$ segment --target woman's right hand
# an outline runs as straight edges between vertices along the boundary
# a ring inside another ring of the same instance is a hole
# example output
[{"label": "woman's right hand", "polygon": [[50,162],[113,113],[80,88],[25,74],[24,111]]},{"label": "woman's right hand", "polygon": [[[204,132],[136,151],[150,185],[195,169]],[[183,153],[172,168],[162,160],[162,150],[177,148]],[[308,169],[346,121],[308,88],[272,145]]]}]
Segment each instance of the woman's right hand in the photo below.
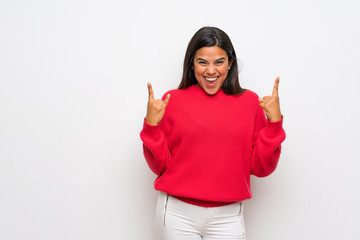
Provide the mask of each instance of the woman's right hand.
[{"label": "woman's right hand", "polygon": [[168,103],[170,98],[170,94],[167,94],[166,98],[164,101],[161,99],[155,99],[151,83],[147,83],[149,95],[148,101],[146,118],[145,121],[150,125],[158,125],[159,123],[162,119],[164,115],[166,107]]}]

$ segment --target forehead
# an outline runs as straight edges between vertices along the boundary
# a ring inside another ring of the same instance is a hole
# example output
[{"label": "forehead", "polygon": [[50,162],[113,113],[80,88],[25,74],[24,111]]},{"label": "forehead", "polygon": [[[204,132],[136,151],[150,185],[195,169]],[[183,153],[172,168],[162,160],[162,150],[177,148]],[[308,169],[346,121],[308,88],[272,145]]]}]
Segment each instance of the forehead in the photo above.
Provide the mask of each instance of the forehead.
[{"label": "forehead", "polygon": [[226,51],[221,48],[217,46],[213,46],[209,47],[203,47],[199,49],[195,52],[195,56],[194,59],[200,58],[207,59],[207,60],[223,58],[223,57],[227,58],[227,54]]}]

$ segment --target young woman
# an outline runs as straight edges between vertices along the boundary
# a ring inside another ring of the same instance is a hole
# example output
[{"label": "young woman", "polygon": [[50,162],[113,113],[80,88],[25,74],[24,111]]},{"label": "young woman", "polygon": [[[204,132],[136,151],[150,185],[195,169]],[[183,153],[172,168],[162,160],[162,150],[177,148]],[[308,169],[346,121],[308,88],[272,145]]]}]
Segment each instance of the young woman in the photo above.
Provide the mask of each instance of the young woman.
[{"label": "young woman", "polygon": [[152,87],[148,82],[149,97],[146,117],[140,136],[143,142],[144,156],[151,170],[158,176],[155,182],[155,189],[159,191],[156,213],[156,223],[159,239],[169,240],[222,239],[246,239],[243,218],[243,201],[251,198],[250,174],[260,177],[266,177],[275,170],[280,156],[281,144],[285,138],[285,133],[282,127],[282,116],[280,110],[278,92],[279,78],[275,79],[272,95],[259,98],[254,92],[240,88],[236,54],[230,39],[226,33],[216,27],[204,27],[197,31],[190,41],[186,52],[183,69],[183,77],[178,89],[167,92],[162,99],[155,99]]}]

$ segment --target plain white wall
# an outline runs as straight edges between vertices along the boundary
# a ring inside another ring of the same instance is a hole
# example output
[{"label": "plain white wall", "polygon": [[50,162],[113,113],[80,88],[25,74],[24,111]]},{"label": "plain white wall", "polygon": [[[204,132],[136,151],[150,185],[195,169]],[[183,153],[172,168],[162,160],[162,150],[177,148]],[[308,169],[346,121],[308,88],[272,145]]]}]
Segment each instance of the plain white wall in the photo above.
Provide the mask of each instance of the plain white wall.
[{"label": "plain white wall", "polygon": [[153,188],[154,175],[148,168],[142,155],[142,147],[139,135],[146,109],[147,95],[146,81],[152,82],[156,97],[161,97],[166,90],[176,88],[180,81],[183,57],[189,40],[196,30],[205,25],[220,27],[228,33],[244,66],[240,74],[242,86],[263,95],[270,94],[276,75],[281,77],[279,92],[287,135],[278,169],[274,174],[264,179],[252,178],[253,199],[246,201],[246,224],[248,240],[279,239],[360,239],[359,220],[360,209],[359,144],[359,106],[357,97],[360,78],[360,2],[355,0],[321,1],[265,1],[147,1],[75,0],[49,1],[1,0],[0,8],[0,240],[121,239],[144,239],[155,240],[154,223],[154,207],[157,194]]}]

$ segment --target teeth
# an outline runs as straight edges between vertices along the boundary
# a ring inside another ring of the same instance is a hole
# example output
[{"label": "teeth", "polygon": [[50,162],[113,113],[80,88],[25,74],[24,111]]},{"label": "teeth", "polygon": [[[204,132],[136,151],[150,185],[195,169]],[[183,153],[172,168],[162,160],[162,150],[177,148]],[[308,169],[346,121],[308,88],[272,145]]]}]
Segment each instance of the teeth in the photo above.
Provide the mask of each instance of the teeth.
[{"label": "teeth", "polygon": [[218,78],[216,77],[212,78],[206,78],[206,80],[211,82],[216,80]]}]

